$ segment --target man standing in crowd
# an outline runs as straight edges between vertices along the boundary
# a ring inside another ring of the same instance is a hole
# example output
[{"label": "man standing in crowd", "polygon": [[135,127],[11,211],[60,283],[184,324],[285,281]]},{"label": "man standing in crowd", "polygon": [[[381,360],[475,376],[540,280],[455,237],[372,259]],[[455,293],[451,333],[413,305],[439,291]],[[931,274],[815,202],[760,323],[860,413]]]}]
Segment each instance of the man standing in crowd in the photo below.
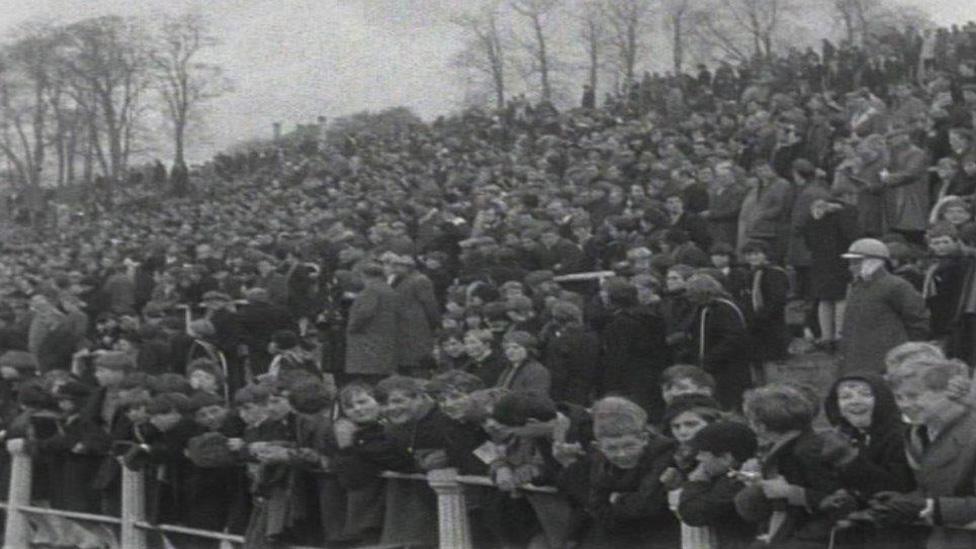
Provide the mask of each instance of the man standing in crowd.
[{"label": "man standing in crowd", "polygon": [[891,259],[888,248],[882,241],[866,238],[855,241],[843,256],[848,260],[853,279],[849,293],[843,323],[841,371],[842,375],[853,373],[880,373],[884,371],[884,357],[888,350],[904,342],[922,340],[929,336],[929,312],[926,308],[924,299],[907,281],[888,272],[886,262]]}]

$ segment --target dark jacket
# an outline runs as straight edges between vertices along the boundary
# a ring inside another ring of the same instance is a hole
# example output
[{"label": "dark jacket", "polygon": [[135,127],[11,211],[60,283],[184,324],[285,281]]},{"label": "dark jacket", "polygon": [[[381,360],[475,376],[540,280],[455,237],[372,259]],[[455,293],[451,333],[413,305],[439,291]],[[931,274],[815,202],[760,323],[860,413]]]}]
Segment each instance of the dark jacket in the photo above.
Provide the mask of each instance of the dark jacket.
[{"label": "dark jacket", "polygon": [[[602,454],[592,452],[589,472],[590,484],[587,511],[593,520],[591,532],[585,536],[582,546],[588,548],[673,548],[679,545],[679,529],[677,520],[668,508],[667,499],[667,490],[660,481],[661,474],[670,466],[675,443],[668,439],[652,435],[650,440],[637,466],[633,469],[623,470],[611,464]],[[609,499],[612,493],[620,494],[612,504]]]},{"label": "dark jacket", "polygon": [[810,279],[810,298],[828,301],[839,301],[845,298],[850,278],[848,263],[841,255],[846,252],[852,242],[860,236],[857,207],[845,206],[841,209],[827,213],[820,220],[810,217],[800,229],[804,240],[811,254]]},{"label": "dark jacket", "polygon": [[756,526],[745,521],[738,515],[734,503],[735,495],[744,487],[742,482],[726,476],[721,476],[709,481],[687,481],[682,485],[678,511],[678,515],[685,524],[696,527],[713,527],[722,549],[741,549],[747,547],[756,539]]},{"label": "dark jacket", "polygon": [[789,329],[786,323],[785,311],[789,292],[789,280],[786,271],[779,266],[767,264],[751,271],[749,285],[745,290],[747,294],[743,300],[747,305],[749,329],[756,359],[762,361],[781,360],[786,358],[790,339]]},{"label": "dark jacket", "polygon": [[669,365],[666,341],[666,327],[663,319],[648,308],[641,306],[634,306],[616,311],[601,334],[602,357],[601,364],[601,389],[603,394],[612,392],[626,396],[645,407],[654,417],[664,411],[659,388],[660,373]]},{"label": "dark jacket", "polygon": [[742,392],[751,386],[750,362],[752,357],[745,318],[738,306],[728,299],[720,298],[698,307],[692,326],[692,343],[697,353],[697,364],[713,375],[716,381],[716,398],[726,409],[737,410],[742,400]]},{"label": "dark jacket", "polygon": [[544,363],[550,373],[552,381],[551,394],[553,400],[570,402],[581,405],[588,405],[593,392],[599,360],[600,342],[595,333],[587,330],[580,325],[570,325],[557,328],[546,342],[543,354]]}]

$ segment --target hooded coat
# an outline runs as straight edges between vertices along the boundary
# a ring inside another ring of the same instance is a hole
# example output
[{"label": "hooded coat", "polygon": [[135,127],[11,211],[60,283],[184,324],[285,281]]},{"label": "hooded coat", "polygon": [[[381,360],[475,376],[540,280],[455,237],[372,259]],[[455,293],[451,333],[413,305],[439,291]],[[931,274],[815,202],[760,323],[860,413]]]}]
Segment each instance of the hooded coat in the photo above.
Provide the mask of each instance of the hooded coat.
[{"label": "hooded coat", "polygon": [[[885,490],[907,492],[914,489],[914,479],[905,453],[904,440],[906,428],[892,392],[879,376],[870,374],[852,374],[838,378],[831,387],[824,403],[824,409],[827,419],[833,427],[853,441],[858,450],[858,457],[838,470],[840,479],[847,490],[867,496]],[[870,386],[875,400],[870,427],[865,432],[848,423],[839,410],[837,390],[841,382],[852,380],[863,381]]]}]

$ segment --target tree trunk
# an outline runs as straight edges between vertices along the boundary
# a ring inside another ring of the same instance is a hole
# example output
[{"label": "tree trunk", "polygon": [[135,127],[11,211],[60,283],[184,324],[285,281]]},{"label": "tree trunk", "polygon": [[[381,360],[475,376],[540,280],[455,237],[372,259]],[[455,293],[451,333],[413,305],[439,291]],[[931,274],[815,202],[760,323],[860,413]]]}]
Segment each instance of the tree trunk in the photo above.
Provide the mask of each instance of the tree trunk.
[{"label": "tree trunk", "polygon": [[672,17],[673,35],[673,58],[675,74],[679,74],[682,72],[683,60],[683,53],[682,21],[680,16],[676,15]]},{"label": "tree trunk", "polygon": [[538,14],[533,17],[533,25],[536,37],[538,50],[538,57],[540,72],[540,81],[542,89],[542,99],[545,101],[551,101],[551,89],[549,77],[549,63],[544,32]]},{"label": "tree trunk", "polygon": [[595,98],[597,93],[598,74],[599,62],[599,46],[595,38],[590,42],[589,53],[589,82]]},{"label": "tree trunk", "polygon": [[175,152],[174,165],[180,165],[184,164],[184,124],[177,122],[179,123],[174,124],[175,128],[174,135],[174,144]]}]

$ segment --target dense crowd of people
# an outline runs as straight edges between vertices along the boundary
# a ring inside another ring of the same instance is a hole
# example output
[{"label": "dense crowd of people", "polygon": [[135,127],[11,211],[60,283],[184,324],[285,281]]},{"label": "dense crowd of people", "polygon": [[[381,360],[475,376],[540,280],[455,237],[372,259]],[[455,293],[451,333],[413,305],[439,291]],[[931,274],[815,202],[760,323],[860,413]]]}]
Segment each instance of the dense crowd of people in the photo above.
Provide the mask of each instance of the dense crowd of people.
[{"label": "dense crowd of people", "polygon": [[[976,26],[891,34],[871,53],[826,42],[821,50],[680,77],[649,76],[599,105],[587,88],[580,107],[565,112],[518,97],[496,111],[472,109],[428,123],[386,121],[333,134],[329,141],[301,140],[242,154],[220,155],[165,199],[101,203],[44,240],[4,247],[0,271],[0,427],[7,444],[35,456],[34,500],[58,509],[113,515],[120,511],[120,468],[146,471],[149,521],[243,534],[248,548],[291,543],[353,546],[394,540],[415,545],[436,544],[436,503],[427,485],[383,479],[382,471],[413,473],[445,468],[491,479],[494,488],[467,486],[468,510],[477,547],[524,547],[544,539],[551,547],[921,547],[969,547],[974,543],[976,447],[969,365],[976,361],[976,223],[972,222],[976,177]],[[840,373],[825,395],[804,384],[764,380],[764,366],[807,351],[833,355]],[[82,524],[36,519],[36,536],[47,545],[96,547],[103,538]],[[521,489],[528,484],[558,487],[559,514]],[[174,534],[169,539],[178,548],[212,543]]]}]

